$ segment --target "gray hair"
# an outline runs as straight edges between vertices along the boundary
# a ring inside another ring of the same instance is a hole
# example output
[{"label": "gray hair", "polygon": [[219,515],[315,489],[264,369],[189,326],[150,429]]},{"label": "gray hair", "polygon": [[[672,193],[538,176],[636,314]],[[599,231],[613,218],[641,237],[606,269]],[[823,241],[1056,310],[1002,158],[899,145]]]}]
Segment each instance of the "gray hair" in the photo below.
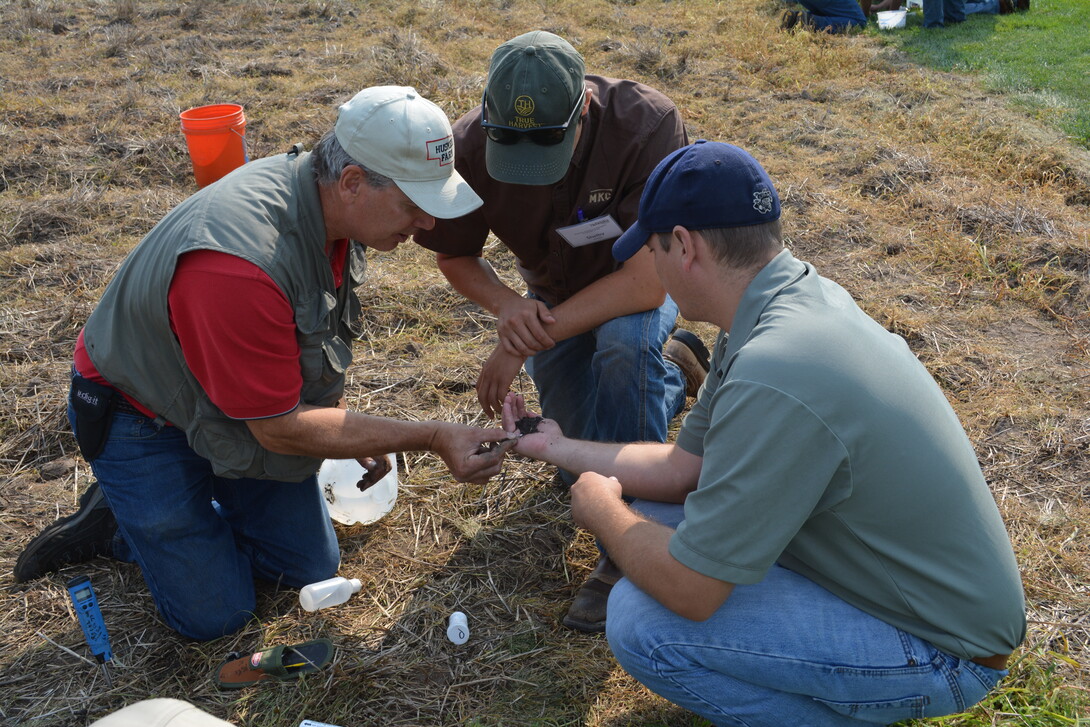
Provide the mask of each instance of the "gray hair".
[{"label": "gray hair", "polygon": [[357,161],[346,152],[335,135],[334,131],[330,130],[321,138],[312,151],[316,181],[321,185],[329,185],[336,182],[345,168],[353,165],[361,168],[365,174],[368,184],[375,189],[382,189],[390,186],[395,183],[392,179],[371,170],[361,163]]},{"label": "gray hair", "polygon": [[[744,269],[764,263],[770,253],[778,253],[783,247],[781,222],[779,218],[771,221],[751,226],[706,229],[698,231],[708,243],[710,249],[717,262],[730,267]],[[668,233],[658,233],[659,246],[665,251],[669,251],[672,235]]]}]

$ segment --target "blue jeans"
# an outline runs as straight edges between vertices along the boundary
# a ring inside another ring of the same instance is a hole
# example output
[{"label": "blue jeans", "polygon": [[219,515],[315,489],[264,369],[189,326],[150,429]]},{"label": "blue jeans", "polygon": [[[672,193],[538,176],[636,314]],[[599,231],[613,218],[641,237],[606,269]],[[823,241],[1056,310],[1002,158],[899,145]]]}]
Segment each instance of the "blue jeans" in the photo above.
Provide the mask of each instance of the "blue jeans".
[{"label": "blue jeans", "polygon": [[[674,614],[624,578],[612,590],[608,604],[607,639],[617,659],[630,674],[656,693],[718,725],[745,727],[846,727],[939,716],[965,710],[981,700],[1006,674],[942,652],[925,640],[915,637],[855,608],[799,574],[776,565],[758,584],[736,586],[725,604],[705,622],[695,622]],[[682,506],[636,501],[632,507],[673,527],[682,517]]]},{"label": "blue jeans", "polygon": [[947,23],[958,23],[965,20],[965,14],[964,10],[965,0],[923,0],[924,28],[942,27]]},{"label": "blue jeans", "polygon": [[816,29],[831,32],[843,32],[852,27],[865,27],[867,20],[857,0],[796,0],[811,13],[813,23]]},{"label": "blue jeans", "polygon": [[[209,640],[237,631],[253,618],[256,604],[254,576],[296,587],[334,576],[339,566],[339,546],[315,477],[299,483],[246,479],[226,479],[213,475],[211,464],[189,448],[184,432],[139,415],[115,412],[106,446],[90,465],[118,523],[113,555],[120,560],[138,564],[162,618],[171,628],[192,639]],[[74,429],[76,424],[70,405],[68,414]]]},{"label": "blue jeans", "polygon": [[566,435],[577,439],[609,442],[666,441],[670,421],[685,405],[685,382],[678,367],[663,358],[663,348],[675,324],[679,309],[668,296],[660,308],[612,319],[585,333],[560,341],[551,349],[540,352],[526,361],[525,368],[537,387],[543,415],[557,421]]}]

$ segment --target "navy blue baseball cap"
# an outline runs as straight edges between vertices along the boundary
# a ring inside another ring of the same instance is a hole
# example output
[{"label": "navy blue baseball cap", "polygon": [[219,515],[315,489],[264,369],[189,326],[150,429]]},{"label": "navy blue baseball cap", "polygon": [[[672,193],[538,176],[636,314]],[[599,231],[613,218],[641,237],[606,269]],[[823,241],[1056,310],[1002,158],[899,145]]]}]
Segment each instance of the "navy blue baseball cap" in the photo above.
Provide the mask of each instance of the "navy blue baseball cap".
[{"label": "navy blue baseball cap", "polygon": [[751,226],[777,220],[781,214],[780,200],[768,174],[750,154],[738,147],[720,142],[698,140],[692,144],[674,151],[659,163],[648,178],[640,201],[637,221],[617,239],[612,248],[614,258],[620,262],[629,259],[644,245],[652,233],[668,232],[678,225],[694,230]]}]

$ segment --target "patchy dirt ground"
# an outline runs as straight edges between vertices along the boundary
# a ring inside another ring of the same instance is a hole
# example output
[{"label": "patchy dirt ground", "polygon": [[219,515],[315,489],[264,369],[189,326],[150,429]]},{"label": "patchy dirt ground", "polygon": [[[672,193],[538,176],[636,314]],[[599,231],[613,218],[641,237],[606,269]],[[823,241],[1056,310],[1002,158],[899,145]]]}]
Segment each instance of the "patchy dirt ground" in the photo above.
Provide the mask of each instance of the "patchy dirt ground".
[{"label": "patchy dirt ground", "polygon": [[[340,527],[344,574],[364,580],[363,592],[342,608],[307,615],[298,608],[294,591],[265,590],[252,628],[212,644],[188,644],[160,624],[137,570],[103,560],[25,585],[13,584],[10,568],[29,539],[57,516],[71,511],[89,476],[63,421],[66,380],[75,337],[119,261],[160,216],[195,189],[177,118],[187,107],[226,100],[245,105],[251,158],[314,142],[332,124],[336,106],[366,85],[412,84],[455,117],[477,104],[489,54],[498,43],[541,26],[571,39],[594,72],[643,80],[667,92],[683,110],[691,136],[731,141],[755,153],[778,183],[791,249],[847,288],[871,315],[905,338],[943,386],[973,440],[1015,543],[1027,590],[1032,629],[1006,694],[956,724],[1018,724],[1045,705],[1070,705],[1089,683],[1087,538],[1090,426],[1088,346],[1090,285],[1090,156],[958,76],[919,70],[868,36],[832,37],[779,34],[772,0],[489,2],[100,2],[57,3],[21,0],[0,7],[0,337],[0,723],[81,726],[124,704],[149,696],[180,696],[238,724],[295,725],[304,717],[341,725],[690,724],[692,719],[641,689],[612,663],[604,640],[572,634],[558,624],[568,600],[594,561],[593,544],[569,522],[566,496],[543,465],[511,460],[503,477],[481,487],[455,485],[433,457],[404,455],[398,506],[377,526]],[[350,405],[366,411],[400,417],[479,421],[471,384],[493,338],[491,318],[452,293],[428,255],[412,244],[373,259],[365,299],[366,332],[357,343]],[[218,693],[209,677],[225,653],[323,635],[339,646],[335,664],[322,677],[235,694]],[[115,687],[108,690],[90,662],[62,586],[77,571],[92,575],[113,640]],[[473,640],[455,648],[442,637],[447,613],[458,608],[470,613]],[[510,260],[493,248],[488,257],[514,282]]]}]

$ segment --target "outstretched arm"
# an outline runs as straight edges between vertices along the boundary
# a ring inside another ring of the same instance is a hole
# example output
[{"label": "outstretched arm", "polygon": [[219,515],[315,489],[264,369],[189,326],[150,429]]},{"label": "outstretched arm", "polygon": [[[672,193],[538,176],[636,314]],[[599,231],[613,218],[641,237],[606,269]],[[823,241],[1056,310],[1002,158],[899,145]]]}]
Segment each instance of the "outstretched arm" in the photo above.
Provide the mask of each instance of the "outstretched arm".
[{"label": "outstretched arm", "polygon": [[[607,443],[578,440],[565,437],[554,421],[545,419],[538,426],[539,432],[519,437],[515,448],[518,453],[553,464],[572,472],[595,472],[621,481],[625,495],[662,502],[681,503],[697,484],[703,459],[672,444],[660,443]],[[516,422],[521,418],[536,415],[527,409],[522,395],[511,393],[506,398],[503,410],[503,428],[510,433],[517,430]]]},{"label": "outstretched arm", "polygon": [[514,443],[507,442],[489,452],[485,444],[506,439],[506,433],[500,429],[483,429],[453,423],[433,421],[415,422],[372,416],[337,408],[302,405],[282,416],[245,421],[263,448],[279,453],[338,459],[365,459],[400,451],[430,451],[440,455],[458,482],[483,482],[499,472],[504,456]]}]

